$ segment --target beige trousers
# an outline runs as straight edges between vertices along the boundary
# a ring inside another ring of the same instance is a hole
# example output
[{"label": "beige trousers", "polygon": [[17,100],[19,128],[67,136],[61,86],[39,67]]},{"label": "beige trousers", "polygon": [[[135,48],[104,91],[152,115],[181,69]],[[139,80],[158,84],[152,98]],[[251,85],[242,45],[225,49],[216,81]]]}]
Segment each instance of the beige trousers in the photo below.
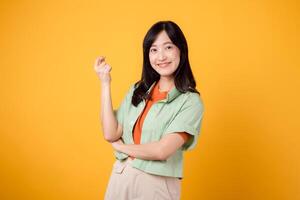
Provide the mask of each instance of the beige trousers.
[{"label": "beige trousers", "polygon": [[175,177],[169,177],[149,174],[142,171],[131,166],[132,159],[128,158],[123,162],[116,160],[113,166],[112,172],[108,183],[105,195],[105,200],[179,200],[181,191],[181,180]]}]

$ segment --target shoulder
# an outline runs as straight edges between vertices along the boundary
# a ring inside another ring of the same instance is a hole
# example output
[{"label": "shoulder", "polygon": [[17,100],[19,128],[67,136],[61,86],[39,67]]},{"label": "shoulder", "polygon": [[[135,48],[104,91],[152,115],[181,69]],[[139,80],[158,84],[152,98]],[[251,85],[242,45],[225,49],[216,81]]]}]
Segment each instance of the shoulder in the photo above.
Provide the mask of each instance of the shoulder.
[{"label": "shoulder", "polygon": [[130,84],[127,90],[127,96],[132,96],[133,93],[136,87],[135,88],[135,84]]},{"label": "shoulder", "polygon": [[132,93],[133,94],[136,89],[137,89],[139,85],[139,80],[138,82],[132,83],[130,84],[128,92]]},{"label": "shoulder", "polygon": [[183,93],[181,94],[183,99],[183,103],[184,107],[191,107],[189,106],[197,107],[203,109],[204,106],[202,97],[197,93],[191,92],[187,91],[189,92]]}]

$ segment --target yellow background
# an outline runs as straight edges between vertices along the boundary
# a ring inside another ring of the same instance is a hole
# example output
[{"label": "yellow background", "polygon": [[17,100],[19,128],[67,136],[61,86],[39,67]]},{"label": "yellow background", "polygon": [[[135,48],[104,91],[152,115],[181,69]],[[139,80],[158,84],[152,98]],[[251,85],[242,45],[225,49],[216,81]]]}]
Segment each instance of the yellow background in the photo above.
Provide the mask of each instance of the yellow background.
[{"label": "yellow background", "polygon": [[1,1],[0,6],[0,76],[1,98],[0,111],[0,157],[0,199],[57,200],[77,199],[90,200],[102,199],[114,160],[112,148],[103,138],[99,121],[100,97],[100,82],[93,69],[95,58],[100,55],[105,55],[108,63],[112,66],[112,96],[114,107],[118,106],[130,85],[140,78],[142,61],[142,41],[145,34],[152,24],[159,20],[173,20],[181,27],[188,41],[192,68],[205,105],[205,113],[200,137],[197,149],[186,153],[182,194],[182,200],[300,200],[299,117],[300,109],[299,80],[300,76],[299,41],[300,10],[299,1],[273,1],[269,0],[233,1],[175,1],[171,0],[159,1],[24,1]]}]

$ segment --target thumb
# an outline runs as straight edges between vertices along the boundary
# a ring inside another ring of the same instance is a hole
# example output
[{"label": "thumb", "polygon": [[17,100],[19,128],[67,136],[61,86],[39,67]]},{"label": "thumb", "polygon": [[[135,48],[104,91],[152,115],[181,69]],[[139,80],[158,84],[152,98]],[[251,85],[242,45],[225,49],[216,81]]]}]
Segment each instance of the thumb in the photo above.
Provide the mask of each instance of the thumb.
[{"label": "thumb", "polygon": [[106,72],[110,72],[112,69],[110,65],[108,64],[105,65],[105,70]]}]

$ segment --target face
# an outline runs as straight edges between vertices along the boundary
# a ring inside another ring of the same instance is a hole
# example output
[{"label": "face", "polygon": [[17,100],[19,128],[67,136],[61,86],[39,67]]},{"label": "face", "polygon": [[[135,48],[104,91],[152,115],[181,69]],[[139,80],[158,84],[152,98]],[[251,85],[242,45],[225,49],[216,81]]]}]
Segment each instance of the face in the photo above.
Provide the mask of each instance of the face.
[{"label": "face", "polygon": [[161,31],[157,36],[156,40],[155,40],[150,48],[149,53],[149,57],[150,63],[154,70],[162,76],[167,77],[173,77],[173,73],[175,72],[178,67],[180,60],[180,51],[176,45],[174,45],[170,39],[165,31]]}]

